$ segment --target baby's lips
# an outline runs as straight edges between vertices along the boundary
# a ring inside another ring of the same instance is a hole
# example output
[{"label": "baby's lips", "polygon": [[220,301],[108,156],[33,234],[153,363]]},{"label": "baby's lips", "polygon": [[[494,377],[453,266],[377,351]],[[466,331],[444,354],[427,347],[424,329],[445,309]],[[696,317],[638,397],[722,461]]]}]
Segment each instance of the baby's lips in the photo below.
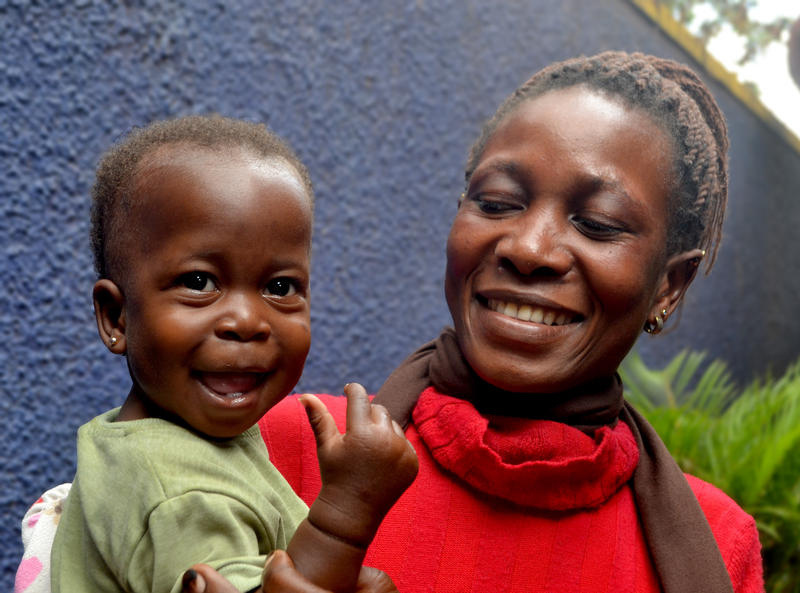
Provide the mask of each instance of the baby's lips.
[{"label": "baby's lips", "polygon": [[210,389],[218,394],[225,395],[245,393],[254,389],[262,383],[266,373],[240,372],[205,372],[200,374],[201,381]]}]

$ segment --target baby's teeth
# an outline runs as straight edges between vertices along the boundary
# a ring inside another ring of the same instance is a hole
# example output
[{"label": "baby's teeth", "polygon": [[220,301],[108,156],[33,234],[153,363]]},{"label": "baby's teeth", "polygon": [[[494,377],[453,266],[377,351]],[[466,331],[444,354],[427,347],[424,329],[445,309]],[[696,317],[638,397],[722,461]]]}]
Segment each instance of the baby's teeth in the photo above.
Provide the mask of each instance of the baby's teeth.
[{"label": "baby's teeth", "polygon": [[517,313],[517,318],[524,321],[529,321],[531,317],[532,312],[532,308],[528,305],[521,305]]}]

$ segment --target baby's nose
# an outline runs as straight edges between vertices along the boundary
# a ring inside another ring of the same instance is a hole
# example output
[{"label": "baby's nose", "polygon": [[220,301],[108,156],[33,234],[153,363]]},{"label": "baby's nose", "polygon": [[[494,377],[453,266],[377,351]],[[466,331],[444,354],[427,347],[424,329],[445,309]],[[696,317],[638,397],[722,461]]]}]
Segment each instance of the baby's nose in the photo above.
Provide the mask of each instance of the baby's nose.
[{"label": "baby's nose", "polygon": [[227,295],[225,310],[217,322],[215,332],[219,338],[240,341],[264,340],[269,337],[271,330],[267,315],[269,307],[261,295]]}]

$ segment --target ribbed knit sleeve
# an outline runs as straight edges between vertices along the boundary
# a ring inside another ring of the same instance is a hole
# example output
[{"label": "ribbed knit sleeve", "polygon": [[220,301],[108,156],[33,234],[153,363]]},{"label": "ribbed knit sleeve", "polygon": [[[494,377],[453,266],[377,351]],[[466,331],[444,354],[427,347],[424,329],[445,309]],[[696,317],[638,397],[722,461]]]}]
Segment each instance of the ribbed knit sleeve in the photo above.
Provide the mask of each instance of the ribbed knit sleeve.
[{"label": "ribbed knit sleeve", "polygon": [[764,591],[763,572],[761,549],[755,520],[722,491],[716,487],[691,475],[686,476],[711,526],[732,581],[736,593],[759,593]]}]

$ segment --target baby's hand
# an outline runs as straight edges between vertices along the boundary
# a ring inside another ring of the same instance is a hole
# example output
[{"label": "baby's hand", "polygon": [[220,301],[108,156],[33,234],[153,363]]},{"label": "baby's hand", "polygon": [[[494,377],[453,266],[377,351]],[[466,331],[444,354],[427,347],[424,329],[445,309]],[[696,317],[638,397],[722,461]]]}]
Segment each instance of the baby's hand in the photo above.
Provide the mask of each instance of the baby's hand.
[{"label": "baby's hand", "polygon": [[320,529],[356,545],[365,546],[369,544],[384,516],[417,475],[418,463],[416,454],[397,423],[393,421],[383,406],[371,404],[363,387],[355,382],[344,386],[347,399],[346,434],[340,433],[332,416],[318,398],[307,394],[299,397],[305,407],[317,442],[317,449],[323,486],[319,496],[309,511],[309,521]]}]

